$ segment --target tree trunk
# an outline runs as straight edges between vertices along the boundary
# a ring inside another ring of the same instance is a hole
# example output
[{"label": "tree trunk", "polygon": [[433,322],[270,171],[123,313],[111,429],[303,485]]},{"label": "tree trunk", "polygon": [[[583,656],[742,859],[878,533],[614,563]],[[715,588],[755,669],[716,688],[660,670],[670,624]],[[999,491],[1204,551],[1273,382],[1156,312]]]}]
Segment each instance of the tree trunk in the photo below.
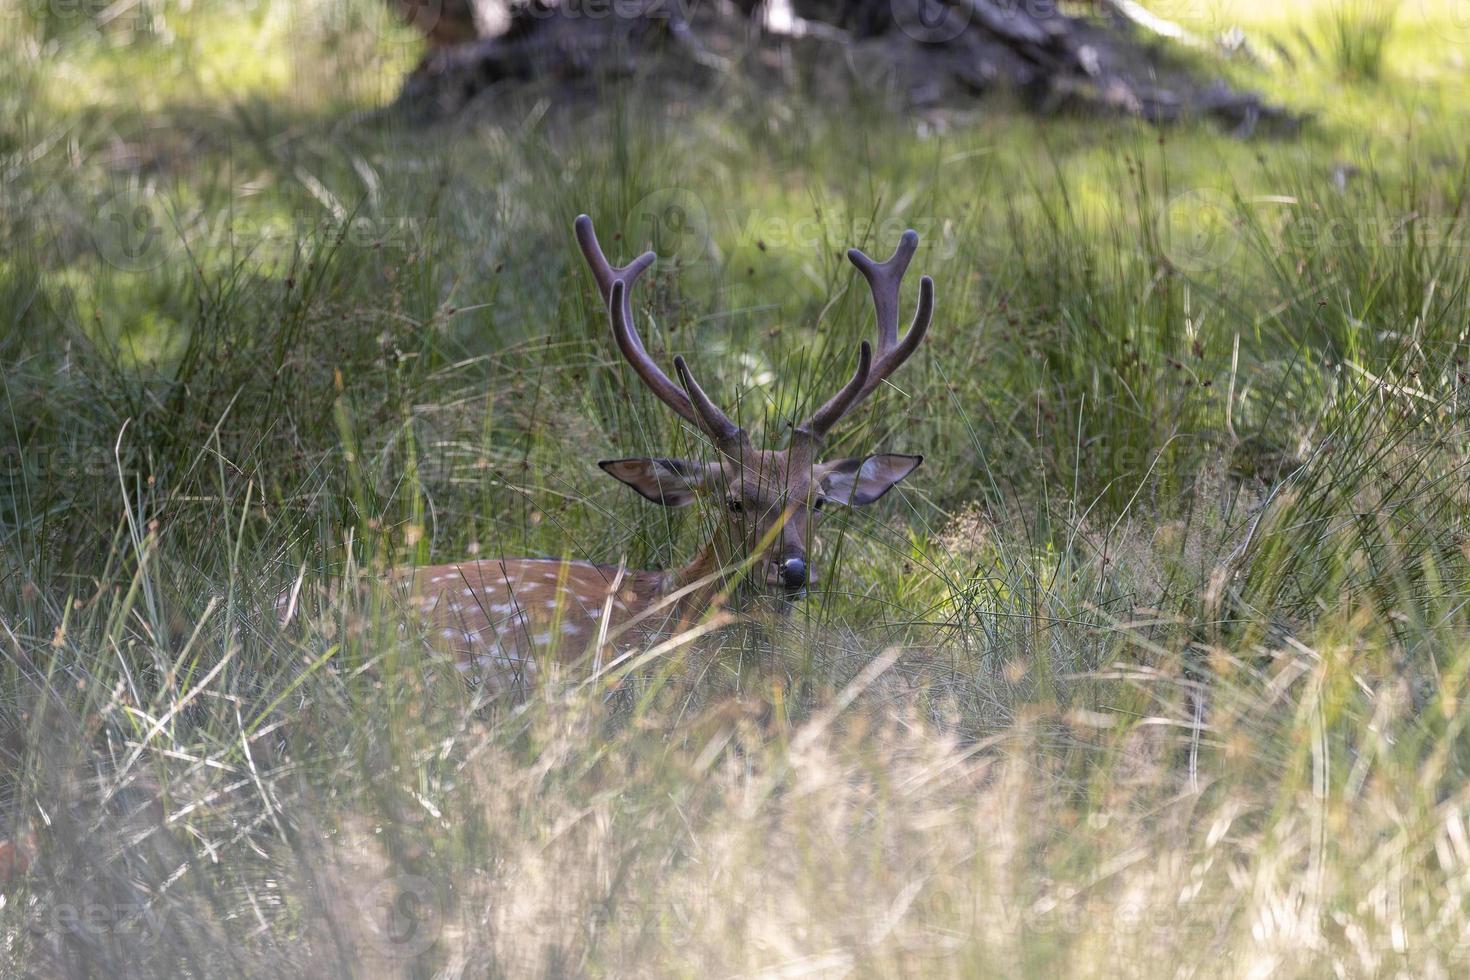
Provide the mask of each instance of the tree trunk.
[{"label": "tree trunk", "polygon": [[[510,86],[538,83],[585,90],[644,69],[696,82],[719,73],[762,66],[783,46],[791,58],[818,71],[848,74],[837,81],[847,87],[878,79],[892,87],[911,107],[957,104],[998,89],[1017,92],[1038,112],[1074,107],[1130,114],[1163,124],[1191,114],[1217,117],[1240,135],[1249,135],[1263,121],[1294,129],[1300,118],[1216,80],[1200,79],[1173,56],[1172,48],[1188,34],[1153,17],[1131,0],[1093,0],[1100,4],[1090,16],[1063,14],[1052,0],[687,0],[537,0],[513,5],[506,0],[387,0],[397,12],[431,41],[431,51],[406,80],[398,106],[422,118],[453,115]],[[1142,25],[1171,28],[1148,35]]]}]

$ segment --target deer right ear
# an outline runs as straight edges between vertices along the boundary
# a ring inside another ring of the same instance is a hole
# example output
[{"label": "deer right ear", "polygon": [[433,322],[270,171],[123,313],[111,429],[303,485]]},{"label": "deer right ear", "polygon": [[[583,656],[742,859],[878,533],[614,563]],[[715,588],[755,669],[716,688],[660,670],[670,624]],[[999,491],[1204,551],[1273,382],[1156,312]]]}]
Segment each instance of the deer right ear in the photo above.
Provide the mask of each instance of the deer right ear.
[{"label": "deer right ear", "polygon": [[663,458],[631,458],[627,459],[598,461],[599,467],[636,491],[649,501],[671,507],[685,507],[694,500],[696,493],[707,485],[707,472],[705,464],[683,459]]}]

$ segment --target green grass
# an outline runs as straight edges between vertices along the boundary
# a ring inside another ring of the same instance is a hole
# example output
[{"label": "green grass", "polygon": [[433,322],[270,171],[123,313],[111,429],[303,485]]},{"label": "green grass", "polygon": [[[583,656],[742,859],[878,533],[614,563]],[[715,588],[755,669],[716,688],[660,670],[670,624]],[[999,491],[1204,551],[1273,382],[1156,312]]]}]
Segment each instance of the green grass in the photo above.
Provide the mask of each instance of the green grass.
[{"label": "green grass", "polygon": [[[1242,21],[1255,49],[1297,64],[1216,66],[1317,116],[1298,139],[1237,141],[1200,122],[1161,132],[1127,120],[1035,119],[996,102],[934,120],[729,84],[716,97],[667,100],[635,86],[611,105],[566,115],[525,96],[469,129],[417,129],[375,116],[415,52],[366,5],[139,6],[148,17],[98,33],[72,16],[25,22],[2,47],[0,282],[0,835],[34,842],[36,869],[0,889],[0,957],[7,975],[859,974],[864,975],[1458,975],[1467,959],[1467,497],[1466,87],[1452,8],[1403,9],[1376,75],[1309,54],[1313,8],[1161,10],[1201,32]],[[908,225],[923,236],[914,268],[936,278],[940,312],[923,351],[841,431],[832,453],[923,452],[925,465],[881,505],[829,523],[815,553],[825,587],[779,628],[742,625],[605,677],[562,676],[517,705],[490,701],[403,638],[371,585],[392,565],[486,555],[560,555],[649,566],[687,559],[715,516],[653,509],[590,465],[603,456],[705,452],[620,364],[570,230],[584,210],[622,261],[640,228],[669,210],[660,262],[635,299],[659,357],[688,353],[703,382],[765,439],[841,382],[871,314],[843,248],[886,253]],[[308,629],[281,633],[259,610],[300,574],[321,595]]]},{"label": "green grass", "polygon": [[1387,46],[1399,14],[1399,0],[1343,0],[1327,7],[1320,18],[1319,27],[1323,45],[1332,62],[1343,75],[1376,81],[1381,75]]}]

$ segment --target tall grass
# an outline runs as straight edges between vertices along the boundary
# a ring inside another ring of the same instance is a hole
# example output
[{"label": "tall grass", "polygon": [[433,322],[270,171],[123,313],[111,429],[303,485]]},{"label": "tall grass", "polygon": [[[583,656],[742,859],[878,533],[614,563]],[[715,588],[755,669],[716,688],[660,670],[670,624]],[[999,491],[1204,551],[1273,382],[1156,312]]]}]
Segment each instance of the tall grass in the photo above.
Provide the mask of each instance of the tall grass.
[{"label": "tall grass", "polygon": [[1385,54],[1399,14],[1400,0],[1334,0],[1322,7],[1317,18],[1318,34],[1331,64],[1344,77],[1374,81],[1380,78],[1385,62]]},{"label": "tall grass", "polygon": [[[36,108],[0,124],[9,170],[0,212],[3,385],[0,425],[0,833],[35,858],[29,873],[0,886],[0,960],[7,976],[867,973],[873,975],[1458,975],[1466,958],[1466,497],[1464,148],[1433,134],[1344,188],[1328,177],[1336,136],[1244,147],[1207,131],[1075,128],[1004,117],[921,139],[902,117],[821,113],[798,97],[749,112],[737,87],[718,100],[519,115],[462,134],[355,123],[307,101],[239,99],[227,111]],[[941,313],[923,352],[837,438],[831,452],[923,451],[924,467],[876,510],[829,517],[815,554],[824,587],[784,622],[746,621],[594,677],[567,672],[520,701],[491,698],[427,655],[377,586],[388,566],[505,553],[664,564],[688,558],[712,516],[650,508],[588,465],[599,456],[704,452],[621,364],[569,235],[571,216],[589,210],[618,261],[642,248],[640,219],[674,202],[685,216],[636,301],[652,349],[694,357],[701,379],[765,439],[837,384],[872,316],[841,248],[886,252],[908,224],[925,239],[914,268],[936,277]],[[10,50],[41,92],[55,71],[104,72],[109,53],[47,63]],[[260,611],[299,578],[310,614],[286,632]],[[203,13],[173,25],[196,40],[214,23]],[[64,141],[40,124],[45,109],[68,120]]]}]

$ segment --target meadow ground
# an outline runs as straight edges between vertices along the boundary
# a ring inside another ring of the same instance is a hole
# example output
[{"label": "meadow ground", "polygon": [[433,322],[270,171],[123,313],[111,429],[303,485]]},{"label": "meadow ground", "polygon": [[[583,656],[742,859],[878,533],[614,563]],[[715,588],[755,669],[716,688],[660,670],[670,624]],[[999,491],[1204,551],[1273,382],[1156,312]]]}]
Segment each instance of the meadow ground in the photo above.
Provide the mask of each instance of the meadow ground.
[{"label": "meadow ground", "polygon": [[[1470,9],[1448,2],[1156,6],[1206,36],[1241,24],[1248,47],[1207,65],[1314,116],[1298,137],[1236,139],[1202,123],[1160,131],[1127,119],[1030,116],[999,100],[922,116],[893,110],[883,91],[773,94],[733,79],[716,94],[669,96],[633,83],[606,104],[563,111],[546,94],[521,94],[467,127],[418,129],[379,115],[417,49],[372,3],[121,3],[100,32],[70,4],[10,4],[0,54],[0,358],[0,829],[35,859],[0,890],[0,972],[9,975],[620,975],[1459,976],[1470,962],[1470,668],[1466,188]],[[649,226],[664,257],[638,296],[660,354],[683,351],[747,424],[768,435],[839,381],[871,314],[842,248],[887,252],[907,225],[924,237],[914,268],[936,278],[940,310],[924,351],[845,428],[835,452],[923,452],[924,467],[879,505],[830,522],[816,552],[825,583],[784,625],[734,628],[592,680],[569,674],[520,703],[492,702],[402,637],[370,586],[388,565],[503,553],[662,564],[688,557],[711,516],[651,508],[590,465],[598,457],[703,452],[620,364],[570,230],[584,210],[624,259]],[[302,630],[279,632],[258,610],[295,578],[334,591]]]}]

